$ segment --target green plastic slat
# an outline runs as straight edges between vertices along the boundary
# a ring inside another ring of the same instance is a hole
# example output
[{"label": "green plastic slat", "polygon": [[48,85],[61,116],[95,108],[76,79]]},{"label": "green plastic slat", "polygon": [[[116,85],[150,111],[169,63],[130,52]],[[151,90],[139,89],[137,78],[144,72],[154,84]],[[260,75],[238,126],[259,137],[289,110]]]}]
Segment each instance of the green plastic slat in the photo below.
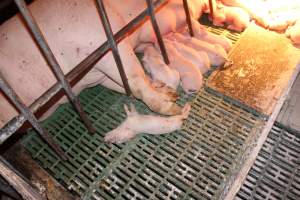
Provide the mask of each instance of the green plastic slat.
[{"label": "green plastic slat", "polygon": [[259,153],[257,158],[249,173],[248,174],[246,179],[235,199],[239,200],[254,199],[282,199],[297,200],[300,196],[300,135],[295,134],[277,126],[274,126],[269,134],[267,139]]},{"label": "green plastic slat", "polygon": [[[85,109],[89,109],[90,116],[95,116],[92,120],[98,131],[96,135],[89,135],[70,106],[66,105],[60,107],[58,111],[45,122],[44,126],[67,153],[70,158],[69,162],[60,162],[53,153],[32,130],[23,140],[23,143],[35,159],[59,181],[85,199],[167,199],[182,199],[207,197],[211,199],[216,198],[220,195],[229,177],[238,166],[237,161],[241,158],[246,146],[257,132],[256,127],[261,124],[262,120],[242,109],[235,107],[222,99],[204,91],[193,97],[184,96],[181,100],[182,105],[189,98],[192,102],[192,110],[181,131],[159,136],[147,135],[141,135],[126,144],[118,145],[109,145],[102,142],[104,134],[118,125],[126,117],[122,108],[123,102],[128,101],[127,97],[110,91],[102,87],[96,87],[84,91],[80,96],[80,100],[85,99]],[[145,113],[150,112],[142,102],[135,101],[136,106],[139,111]],[[111,98],[115,100],[102,102],[102,98]],[[99,112],[98,107],[103,111]]]}]

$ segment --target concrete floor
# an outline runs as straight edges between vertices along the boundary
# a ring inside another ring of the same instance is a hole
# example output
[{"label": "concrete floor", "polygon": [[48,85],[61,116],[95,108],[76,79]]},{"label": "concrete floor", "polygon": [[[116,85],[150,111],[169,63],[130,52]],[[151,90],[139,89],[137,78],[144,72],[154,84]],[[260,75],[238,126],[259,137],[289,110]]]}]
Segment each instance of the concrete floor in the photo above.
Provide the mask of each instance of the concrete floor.
[{"label": "concrete floor", "polygon": [[290,91],[288,99],[285,102],[277,118],[277,121],[281,123],[287,127],[297,131],[300,132],[300,74],[298,74],[298,76],[292,87],[291,91]]}]

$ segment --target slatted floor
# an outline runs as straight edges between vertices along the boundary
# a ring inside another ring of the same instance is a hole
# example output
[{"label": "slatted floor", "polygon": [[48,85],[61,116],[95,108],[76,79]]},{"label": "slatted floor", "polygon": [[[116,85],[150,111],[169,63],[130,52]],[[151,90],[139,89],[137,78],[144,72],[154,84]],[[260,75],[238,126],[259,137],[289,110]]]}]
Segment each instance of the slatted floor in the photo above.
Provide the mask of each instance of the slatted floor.
[{"label": "slatted floor", "polygon": [[[123,103],[129,101],[126,97],[101,87],[86,90],[79,96],[96,129],[98,133],[92,136],[88,134],[70,105],[64,105],[51,117],[43,124],[71,159],[65,163],[59,160],[32,130],[22,142],[36,160],[59,181],[70,190],[75,192],[84,199],[199,199],[203,198],[218,199],[232,174],[241,166],[241,159],[248,145],[252,142],[259,132],[258,127],[262,127],[262,121],[256,116],[223,100],[202,90],[196,97],[184,95],[181,99],[181,104],[187,101],[193,101],[192,110],[182,129],[173,133],[160,136],[142,135],[127,143],[120,145],[108,145],[103,142],[104,134],[118,125],[126,117],[122,108]],[[149,112],[144,104],[135,101],[137,107],[140,112]]]},{"label": "slatted floor", "polygon": [[297,200],[300,199],[300,134],[289,132],[279,126],[274,126],[268,136],[261,150],[244,183],[236,197],[236,200],[260,199],[264,200],[281,199]]}]

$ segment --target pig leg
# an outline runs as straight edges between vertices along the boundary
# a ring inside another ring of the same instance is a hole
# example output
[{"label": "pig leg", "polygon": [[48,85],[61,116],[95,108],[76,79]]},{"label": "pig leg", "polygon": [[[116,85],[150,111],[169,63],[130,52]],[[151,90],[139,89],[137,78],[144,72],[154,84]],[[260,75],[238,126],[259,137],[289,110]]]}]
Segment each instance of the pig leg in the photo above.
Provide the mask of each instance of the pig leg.
[{"label": "pig leg", "polygon": [[176,70],[170,69],[168,65],[165,64],[159,51],[155,49],[156,48],[153,45],[147,46],[144,52],[143,63],[144,67],[148,73],[150,73],[151,76],[153,80],[158,81],[165,83],[165,85],[172,88],[176,90],[180,80],[179,74]]},{"label": "pig leg", "polygon": [[217,35],[210,32],[205,29],[197,20],[193,19],[192,18],[192,23],[193,29],[195,33],[195,38],[213,44],[220,44],[228,53],[231,48],[232,48],[232,42],[227,38],[223,35]]},{"label": "pig leg", "polygon": [[[172,88],[168,86],[164,83],[158,80],[152,80],[151,84],[154,88],[160,92],[167,94],[171,99],[172,101],[176,101],[178,99],[178,95],[176,91]],[[176,72],[179,74],[177,71]]]},{"label": "pig leg", "polygon": [[134,138],[137,134],[141,133],[156,134],[154,135],[169,133],[174,131],[180,129],[183,123],[183,120],[187,118],[189,114],[191,108],[189,104],[186,104],[182,110],[182,114],[174,116],[166,117],[157,116],[149,115],[142,115],[137,112],[131,103],[131,110],[128,109],[126,105],[124,107],[127,117],[123,123],[115,129],[107,133],[104,139],[105,142],[112,143],[122,143],[130,139]]},{"label": "pig leg", "polygon": [[[169,57],[170,61],[170,67],[178,71],[182,82],[182,86],[185,92],[187,93],[191,93],[199,91],[202,85],[202,75],[199,69],[192,63],[188,60],[181,56],[176,49],[169,40],[165,39],[164,40]],[[190,84],[185,84],[185,83],[189,83]]]},{"label": "pig leg", "polygon": [[227,54],[226,52],[221,45],[217,44],[211,44],[207,42],[200,40],[196,38],[187,36],[180,34],[174,34],[175,38],[180,42],[185,44],[190,47],[191,47],[197,51],[202,51],[206,52],[209,58],[210,62],[213,66],[219,66],[224,64],[227,59]]},{"label": "pig leg", "polygon": [[[182,112],[179,106],[175,104],[173,96],[168,93],[164,93],[156,89],[152,86],[150,81],[146,75],[133,50],[130,44],[125,40],[118,45],[121,58],[123,62],[124,69],[127,76],[129,85],[133,94],[136,98],[140,99],[152,110],[159,113],[169,115],[174,115]],[[120,84],[122,84],[121,79],[114,61],[111,54],[107,54],[105,57],[100,60],[100,64],[97,66],[103,71],[109,74],[111,78]]]},{"label": "pig leg", "polygon": [[185,44],[174,41],[176,42],[172,42],[179,53],[179,54],[186,58],[199,68],[202,74],[203,74],[209,70],[210,66],[210,61],[208,56],[205,52],[201,51],[198,52],[192,48],[184,45]]}]

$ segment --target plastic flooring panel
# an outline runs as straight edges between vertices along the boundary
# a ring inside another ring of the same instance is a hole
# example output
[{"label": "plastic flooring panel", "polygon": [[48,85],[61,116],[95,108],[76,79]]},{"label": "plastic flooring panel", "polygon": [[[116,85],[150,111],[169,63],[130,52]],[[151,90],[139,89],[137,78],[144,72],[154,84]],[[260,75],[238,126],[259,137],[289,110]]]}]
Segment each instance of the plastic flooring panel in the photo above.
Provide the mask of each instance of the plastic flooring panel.
[{"label": "plastic flooring panel", "polygon": [[290,132],[277,126],[274,126],[268,136],[268,137],[259,153],[259,154],[246,179],[235,199],[238,200],[254,199],[260,200],[283,199],[296,200],[300,198],[300,134]]}]

